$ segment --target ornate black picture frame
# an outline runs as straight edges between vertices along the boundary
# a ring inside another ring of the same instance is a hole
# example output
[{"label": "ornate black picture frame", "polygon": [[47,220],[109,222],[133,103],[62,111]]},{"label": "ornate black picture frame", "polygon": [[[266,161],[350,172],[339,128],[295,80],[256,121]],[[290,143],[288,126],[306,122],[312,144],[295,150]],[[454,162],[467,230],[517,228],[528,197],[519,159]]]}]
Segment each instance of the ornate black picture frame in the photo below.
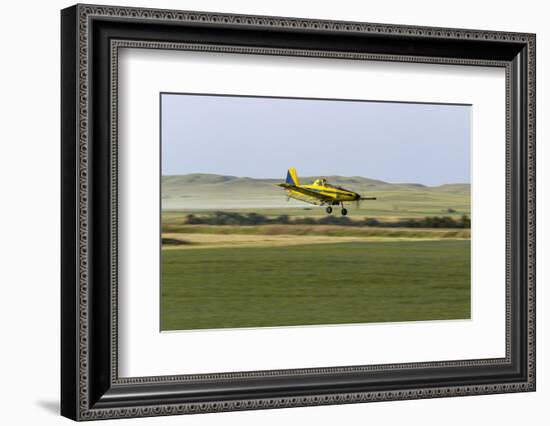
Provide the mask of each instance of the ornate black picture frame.
[{"label": "ornate black picture frame", "polygon": [[[62,85],[62,268],[61,301],[62,339],[61,414],[75,420],[83,420],[255,409],[529,391],[535,391],[535,34],[517,33],[254,16],[83,5],[76,5],[61,11]],[[117,52],[120,47],[194,50],[282,56],[289,55],[327,58],[492,66],[506,69],[506,162],[506,354],[505,358],[364,366],[329,366],[325,368],[172,376],[123,378],[118,377],[117,329]]]}]

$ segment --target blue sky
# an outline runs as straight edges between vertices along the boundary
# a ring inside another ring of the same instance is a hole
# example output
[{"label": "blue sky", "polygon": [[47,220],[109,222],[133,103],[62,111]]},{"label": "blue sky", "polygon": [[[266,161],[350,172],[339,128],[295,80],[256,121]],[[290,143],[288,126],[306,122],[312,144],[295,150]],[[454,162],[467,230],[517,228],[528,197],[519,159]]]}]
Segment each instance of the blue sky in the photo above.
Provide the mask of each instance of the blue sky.
[{"label": "blue sky", "polygon": [[284,178],[288,167],[296,167],[300,176],[362,176],[395,183],[404,182],[438,185],[446,183],[470,183],[471,106],[463,105],[337,101],[302,99],[161,94],[162,174],[210,173],[261,178]]}]

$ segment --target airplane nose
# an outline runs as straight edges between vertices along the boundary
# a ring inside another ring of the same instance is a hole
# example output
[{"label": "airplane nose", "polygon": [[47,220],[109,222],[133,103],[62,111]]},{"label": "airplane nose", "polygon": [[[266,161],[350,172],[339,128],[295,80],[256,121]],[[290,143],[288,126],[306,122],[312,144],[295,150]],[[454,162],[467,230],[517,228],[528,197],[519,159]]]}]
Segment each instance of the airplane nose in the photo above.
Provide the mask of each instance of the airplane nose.
[{"label": "airplane nose", "polygon": [[354,200],[359,200],[361,198],[360,194],[356,193],[353,194],[355,195]]}]

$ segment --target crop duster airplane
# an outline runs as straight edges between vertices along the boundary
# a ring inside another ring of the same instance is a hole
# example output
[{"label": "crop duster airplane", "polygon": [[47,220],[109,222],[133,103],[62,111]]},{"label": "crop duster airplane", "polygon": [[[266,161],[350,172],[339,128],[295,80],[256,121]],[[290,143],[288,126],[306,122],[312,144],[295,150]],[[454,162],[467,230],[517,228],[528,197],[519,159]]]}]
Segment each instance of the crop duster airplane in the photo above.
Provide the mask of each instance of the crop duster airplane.
[{"label": "crop duster airplane", "polygon": [[287,172],[285,183],[276,184],[284,188],[287,194],[287,197],[295,199],[315,205],[326,206],[326,211],[328,214],[332,213],[332,206],[341,205],[341,214],[345,216],[348,212],[344,206],[344,202],[356,202],[358,207],[361,200],[375,200],[375,197],[363,197],[359,194],[341,187],[329,184],[325,178],[319,178],[311,184],[300,184],[295,168],[289,168]]}]

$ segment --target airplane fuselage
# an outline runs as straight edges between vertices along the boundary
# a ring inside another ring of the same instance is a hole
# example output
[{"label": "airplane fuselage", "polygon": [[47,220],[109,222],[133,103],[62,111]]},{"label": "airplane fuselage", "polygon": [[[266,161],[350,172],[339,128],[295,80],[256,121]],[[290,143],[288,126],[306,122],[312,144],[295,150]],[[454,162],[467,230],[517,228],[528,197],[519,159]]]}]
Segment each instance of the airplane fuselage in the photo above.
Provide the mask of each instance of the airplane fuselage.
[{"label": "airplane fuselage", "polygon": [[360,195],[355,192],[339,187],[324,183],[319,183],[317,181],[312,184],[300,185],[293,188],[285,188],[287,195],[292,198],[298,199],[303,201],[305,191],[311,191],[319,194],[319,205],[337,205],[343,201],[349,202],[350,201],[354,201],[360,198]]}]

